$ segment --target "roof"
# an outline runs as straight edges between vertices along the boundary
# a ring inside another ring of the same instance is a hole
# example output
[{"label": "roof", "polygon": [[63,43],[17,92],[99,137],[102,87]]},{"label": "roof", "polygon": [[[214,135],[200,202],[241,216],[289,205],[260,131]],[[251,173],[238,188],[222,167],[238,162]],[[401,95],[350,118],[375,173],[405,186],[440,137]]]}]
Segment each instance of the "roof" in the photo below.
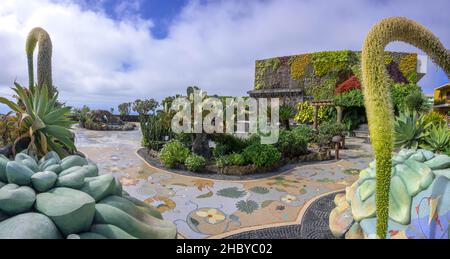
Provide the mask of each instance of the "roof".
[{"label": "roof", "polygon": [[434,89],[435,90],[441,90],[447,88],[449,88],[450,87],[450,83],[446,83],[448,84],[445,84],[439,87]]}]

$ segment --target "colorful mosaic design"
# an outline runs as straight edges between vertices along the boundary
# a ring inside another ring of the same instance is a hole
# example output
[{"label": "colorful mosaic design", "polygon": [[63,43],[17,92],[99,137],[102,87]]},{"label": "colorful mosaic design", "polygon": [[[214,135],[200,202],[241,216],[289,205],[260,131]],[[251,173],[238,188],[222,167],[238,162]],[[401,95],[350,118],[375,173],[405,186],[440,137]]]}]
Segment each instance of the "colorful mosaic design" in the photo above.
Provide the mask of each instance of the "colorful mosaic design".
[{"label": "colorful mosaic design", "polygon": [[214,180],[185,176],[169,173],[151,167],[142,161],[135,153],[139,147],[140,135],[139,131],[129,132],[96,132],[77,129],[77,147],[99,165],[101,173],[111,173],[121,181],[124,186],[124,190],[139,199],[146,202],[160,211],[165,219],[173,221],[176,225],[181,236],[187,238],[209,238],[230,232],[234,232],[251,228],[262,228],[274,224],[295,223],[301,210],[306,202],[319,195],[344,188],[352,184],[357,178],[355,174],[361,169],[367,167],[371,157],[370,146],[359,139],[351,139],[347,141],[349,149],[341,152],[342,161],[336,162],[332,161],[305,165],[300,165],[281,175],[263,179],[243,181],[232,181]]}]

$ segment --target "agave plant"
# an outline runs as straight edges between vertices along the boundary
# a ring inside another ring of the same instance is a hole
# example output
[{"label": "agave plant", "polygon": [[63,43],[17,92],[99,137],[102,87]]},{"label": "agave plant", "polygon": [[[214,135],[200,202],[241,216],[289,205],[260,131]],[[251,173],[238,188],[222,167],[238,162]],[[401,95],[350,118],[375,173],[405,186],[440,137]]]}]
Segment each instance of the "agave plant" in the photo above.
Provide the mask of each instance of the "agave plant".
[{"label": "agave plant", "polygon": [[17,114],[20,131],[24,133],[15,140],[13,147],[13,152],[16,153],[16,144],[23,139],[29,139],[28,149],[40,157],[53,150],[63,157],[77,150],[73,140],[73,135],[69,128],[75,123],[66,117],[70,112],[70,107],[63,107],[57,103],[58,94],[57,93],[49,97],[47,86],[35,87],[32,86],[28,89],[24,88],[15,82],[15,88],[11,88],[17,93],[18,104],[0,96],[0,102],[10,107]]},{"label": "agave plant", "polygon": [[447,151],[450,147],[450,132],[447,125],[441,124],[433,126],[430,131],[429,129],[429,133],[424,139],[424,143],[420,145],[422,148],[430,150],[434,152],[442,153]]},{"label": "agave plant", "polygon": [[416,111],[406,112],[400,114],[396,119],[394,126],[395,141],[394,143],[395,147],[404,148],[408,148],[417,149],[421,140],[429,134],[425,131],[432,123],[425,123],[422,116],[418,117]]}]

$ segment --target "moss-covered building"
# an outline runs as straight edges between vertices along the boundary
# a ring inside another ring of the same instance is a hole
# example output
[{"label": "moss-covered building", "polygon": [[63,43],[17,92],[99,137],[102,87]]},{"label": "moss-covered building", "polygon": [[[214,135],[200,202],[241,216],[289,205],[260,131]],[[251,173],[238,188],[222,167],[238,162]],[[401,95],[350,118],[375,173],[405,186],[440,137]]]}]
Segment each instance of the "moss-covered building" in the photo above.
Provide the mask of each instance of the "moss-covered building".
[{"label": "moss-covered building", "polygon": [[[265,59],[256,61],[255,68],[255,81],[254,89],[248,92],[251,97],[280,98],[280,104],[294,105],[301,101],[310,100],[323,100],[332,99],[335,94],[336,86],[341,84],[349,79],[353,76],[360,78],[360,57],[361,53],[358,51],[342,50],[343,51],[328,51]],[[385,61],[386,67],[391,79],[396,82],[415,83],[421,79],[424,75],[426,70],[426,59],[414,53],[386,52],[385,57]]]}]

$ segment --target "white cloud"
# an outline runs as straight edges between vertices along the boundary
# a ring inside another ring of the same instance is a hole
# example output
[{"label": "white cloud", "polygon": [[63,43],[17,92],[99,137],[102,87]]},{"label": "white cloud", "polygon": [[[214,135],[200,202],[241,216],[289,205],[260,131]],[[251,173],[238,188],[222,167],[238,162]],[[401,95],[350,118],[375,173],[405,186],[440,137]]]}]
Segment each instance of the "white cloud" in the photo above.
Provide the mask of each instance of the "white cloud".
[{"label": "white cloud", "polygon": [[[130,1],[131,5],[116,6],[115,11],[125,10],[120,21],[113,20],[106,15],[98,1],[95,8],[87,9],[84,1],[62,1],[40,0],[2,0],[0,7],[0,61],[2,65],[0,72],[0,94],[10,93],[6,89],[16,79],[23,84],[27,83],[24,47],[27,32],[38,25],[44,28],[51,34],[54,48],[53,54],[54,82],[60,90],[62,98],[72,105],[80,106],[85,103],[104,108],[137,98],[151,97],[160,99],[168,95],[184,92],[187,85],[198,85],[212,93],[228,95],[243,95],[253,87],[254,61],[261,58],[323,50],[344,49],[360,50],[365,35],[371,26],[383,17],[398,15],[410,17],[420,22],[438,35],[446,46],[450,46],[449,18],[446,12],[450,6],[447,0],[438,0],[430,2],[405,0],[376,2],[355,0],[339,1],[318,0],[312,1],[279,0],[275,1],[222,1],[201,3],[197,1],[190,2],[170,26],[167,38],[161,40],[151,37],[152,21],[144,20],[132,14],[140,8],[139,1]],[[430,66],[430,75],[420,81],[429,93],[438,81],[434,66]],[[401,43],[389,45],[389,49],[419,51]]]}]

